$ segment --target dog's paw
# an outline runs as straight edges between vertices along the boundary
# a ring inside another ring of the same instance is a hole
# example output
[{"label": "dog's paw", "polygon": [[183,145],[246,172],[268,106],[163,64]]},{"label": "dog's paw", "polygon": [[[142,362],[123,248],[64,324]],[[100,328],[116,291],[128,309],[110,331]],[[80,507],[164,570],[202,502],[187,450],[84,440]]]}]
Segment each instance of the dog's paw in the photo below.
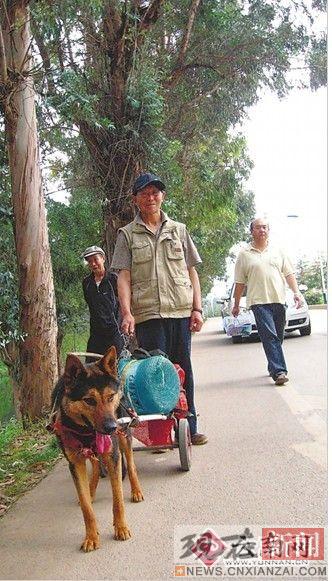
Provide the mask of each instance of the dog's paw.
[{"label": "dog's paw", "polygon": [[131,501],[135,503],[136,503],[140,502],[144,500],[144,497],[142,491],[139,489],[135,490],[133,490],[131,494]]},{"label": "dog's paw", "polygon": [[86,537],[84,541],[81,546],[81,550],[85,552],[89,552],[100,548],[99,533],[98,535],[98,532],[96,536],[91,535]]},{"label": "dog's paw", "polygon": [[115,525],[114,528],[114,538],[117,540],[128,540],[130,537],[131,539],[131,534],[130,530],[126,525],[118,526]]}]

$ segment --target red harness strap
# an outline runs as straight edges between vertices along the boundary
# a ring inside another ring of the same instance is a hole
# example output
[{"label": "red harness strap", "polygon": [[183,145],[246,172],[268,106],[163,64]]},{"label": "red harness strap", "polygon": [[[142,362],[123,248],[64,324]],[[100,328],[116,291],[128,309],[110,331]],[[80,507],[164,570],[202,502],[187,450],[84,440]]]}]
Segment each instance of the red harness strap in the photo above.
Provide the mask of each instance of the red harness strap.
[{"label": "red harness strap", "polygon": [[77,452],[86,458],[99,454],[107,453],[111,450],[112,444],[111,437],[106,434],[102,434],[98,432],[80,432],[79,430],[75,430],[66,426],[61,422],[61,418],[57,418],[53,425],[53,431],[61,441],[63,447]]}]

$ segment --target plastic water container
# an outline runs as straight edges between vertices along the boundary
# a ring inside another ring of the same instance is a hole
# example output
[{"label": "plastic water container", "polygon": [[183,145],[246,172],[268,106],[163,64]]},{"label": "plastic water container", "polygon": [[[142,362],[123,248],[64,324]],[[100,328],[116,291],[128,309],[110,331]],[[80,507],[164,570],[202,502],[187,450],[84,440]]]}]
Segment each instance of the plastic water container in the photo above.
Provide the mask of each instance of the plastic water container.
[{"label": "plastic water container", "polygon": [[131,405],[138,414],[155,414],[153,413],[167,414],[175,408],[179,398],[180,388],[180,383],[179,376],[173,364],[166,358],[160,355],[156,355],[143,359],[120,359],[118,363],[118,368],[119,378],[124,387],[124,393],[128,399]]}]

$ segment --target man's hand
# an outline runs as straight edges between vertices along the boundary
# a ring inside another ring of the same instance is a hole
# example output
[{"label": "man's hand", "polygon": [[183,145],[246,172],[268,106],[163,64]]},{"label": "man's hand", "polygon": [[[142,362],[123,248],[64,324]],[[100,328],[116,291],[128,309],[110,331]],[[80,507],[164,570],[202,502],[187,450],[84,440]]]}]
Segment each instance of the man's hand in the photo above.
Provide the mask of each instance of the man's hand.
[{"label": "man's hand", "polygon": [[294,301],[294,303],[297,309],[298,309],[303,306],[304,302],[301,293],[294,293],[293,297]]},{"label": "man's hand", "polygon": [[130,313],[124,316],[123,317],[122,323],[121,325],[121,329],[123,333],[130,336],[134,334],[135,326],[135,320],[132,314]]},{"label": "man's hand", "polygon": [[234,295],[234,305],[232,309],[232,314],[235,318],[239,315],[240,311],[240,301],[243,293],[246,286],[244,283],[240,283],[236,282],[235,284]]},{"label": "man's hand", "polygon": [[204,321],[201,313],[197,311],[192,311],[190,321],[190,330],[193,332],[199,332],[201,329],[203,325]]},{"label": "man's hand", "polygon": [[234,305],[232,309],[232,314],[235,318],[236,317],[239,315],[240,311],[240,306],[238,305]]}]

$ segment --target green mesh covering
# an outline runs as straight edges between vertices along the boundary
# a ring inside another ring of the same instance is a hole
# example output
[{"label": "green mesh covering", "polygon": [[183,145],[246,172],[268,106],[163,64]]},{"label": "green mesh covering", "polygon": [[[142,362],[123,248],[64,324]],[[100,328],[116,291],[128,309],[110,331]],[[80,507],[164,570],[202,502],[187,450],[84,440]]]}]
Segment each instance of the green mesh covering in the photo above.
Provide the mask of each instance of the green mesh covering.
[{"label": "green mesh covering", "polygon": [[173,364],[167,359],[159,354],[145,359],[136,360],[126,359],[120,359],[118,369],[119,373],[119,377],[124,387],[124,392],[132,406],[138,414],[152,414],[156,413],[167,414],[173,410],[178,402],[180,389],[180,382],[178,374]]}]

